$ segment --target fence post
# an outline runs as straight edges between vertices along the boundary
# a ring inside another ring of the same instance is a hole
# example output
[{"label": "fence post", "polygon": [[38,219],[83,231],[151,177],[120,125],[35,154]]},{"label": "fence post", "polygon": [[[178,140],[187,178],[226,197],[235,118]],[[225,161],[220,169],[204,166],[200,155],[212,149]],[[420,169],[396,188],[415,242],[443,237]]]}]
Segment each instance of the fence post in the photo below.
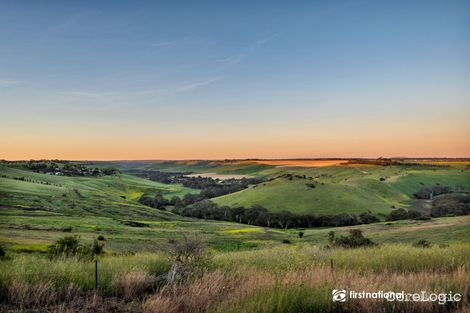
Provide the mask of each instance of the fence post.
[{"label": "fence post", "polygon": [[97,291],[98,285],[98,260],[99,259],[95,258],[95,291]]},{"label": "fence post", "polygon": [[330,268],[332,274],[333,272],[333,259],[330,259]]}]

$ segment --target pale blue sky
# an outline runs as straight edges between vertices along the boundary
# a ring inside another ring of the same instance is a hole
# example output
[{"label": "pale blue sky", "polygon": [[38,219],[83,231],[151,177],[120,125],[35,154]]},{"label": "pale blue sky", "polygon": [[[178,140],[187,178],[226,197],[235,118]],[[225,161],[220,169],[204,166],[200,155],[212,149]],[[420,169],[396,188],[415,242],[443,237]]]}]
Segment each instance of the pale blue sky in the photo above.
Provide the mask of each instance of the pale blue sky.
[{"label": "pale blue sky", "polygon": [[303,1],[286,2],[168,1],[0,1],[0,130],[2,134],[0,158],[57,157],[82,158],[189,158],[367,156],[391,155],[470,156],[469,128],[470,108],[470,1]]}]

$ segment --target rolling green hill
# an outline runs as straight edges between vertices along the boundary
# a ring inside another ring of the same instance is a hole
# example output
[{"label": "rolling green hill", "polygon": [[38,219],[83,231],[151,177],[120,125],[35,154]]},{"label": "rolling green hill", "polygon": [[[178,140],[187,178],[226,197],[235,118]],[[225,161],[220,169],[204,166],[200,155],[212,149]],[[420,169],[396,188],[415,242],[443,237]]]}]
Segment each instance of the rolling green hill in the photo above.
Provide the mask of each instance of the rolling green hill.
[{"label": "rolling green hill", "polygon": [[277,172],[273,166],[257,163],[253,161],[208,161],[200,160],[196,161],[140,161],[118,162],[106,162],[106,164],[113,164],[111,165],[124,171],[132,169],[151,170],[156,170],[166,172],[177,172],[206,173],[228,174],[247,175],[255,177],[265,177],[276,172]]},{"label": "rolling green hill", "polygon": [[[296,230],[280,230],[226,222],[192,219],[142,205],[137,201],[140,195],[161,193],[168,199],[176,195],[181,197],[188,193],[200,192],[177,184],[163,184],[127,174],[119,174],[96,177],[74,177],[50,175],[33,172],[20,167],[12,167],[1,165],[0,170],[0,242],[13,251],[44,251],[47,245],[70,233],[78,235],[89,242],[99,234],[106,236],[107,251],[144,251],[165,250],[169,248],[168,239],[196,232],[204,235],[212,248],[221,251],[240,250],[266,246],[279,245],[286,239],[294,243],[324,243],[330,230],[345,232],[352,227],[307,229],[303,240],[298,239]],[[220,205],[241,206],[249,207],[254,204],[260,204],[273,211],[287,210],[294,213],[336,214],[341,212],[359,214],[368,210],[382,217],[396,207],[415,207],[418,201],[411,196],[422,187],[440,184],[467,190],[470,185],[470,172],[463,166],[438,167],[426,166],[357,166],[301,167],[278,167],[248,162],[233,163],[201,161],[195,163],[191,162],[137,163],[127,164],[126,168],[148,168],[180,172],[185,171],[199,173],[240,174],[261,177],[266,181],[241,191],[212,199]],[[468,240],[469,216],[433,219],[429,221],[405,221],[354,226],[361,228],[379,242],[411,242],[419,238],[431,240],[437,243]],[[129,220],[143,224],[137,227],[127,224]],[[120,166],[121,171],[126,172],[124,167]]]},{"label": "rolling green hill", "polygon": [[165,198],[170,198],[175,195],[182,196],[187,193],[196,193],[200,191],[174,184],[170,185],[159,183],[125,174],[121,174],[98,177],[73,177],[49,175],[0,165],[0,206],[40,209],[60,213],[74,215],[93,215],[117,217],[131,217],[136,216],[141,217],[145,216],[150,217],[173,218],[174,216],[165,212],[141,205],[137,201],[140,196],[145,193],[155,194],[160,192]]},{"label": "rolling green hill", "polygon": [[[399,166],[384,167],[380,166],[334,166],[321,168],[284,168],[283,172],[307,177],[290,177],[282,176],[250,188],[213,199],[218,205],[239,206],[249,207],[256,204],[261,205],[274,212],[284,210],[296,213],[307,213],[326,214],[349,213],[357,214],[368,211],[382,216],[387,214],[395,207],[413,207],[417,202],[412,195],[424,187],[428,187],[438,184],[449,186],[454,189],[470,190],[470,171],[455,167]],[[314,188],[307,186],[313,184]]]}]

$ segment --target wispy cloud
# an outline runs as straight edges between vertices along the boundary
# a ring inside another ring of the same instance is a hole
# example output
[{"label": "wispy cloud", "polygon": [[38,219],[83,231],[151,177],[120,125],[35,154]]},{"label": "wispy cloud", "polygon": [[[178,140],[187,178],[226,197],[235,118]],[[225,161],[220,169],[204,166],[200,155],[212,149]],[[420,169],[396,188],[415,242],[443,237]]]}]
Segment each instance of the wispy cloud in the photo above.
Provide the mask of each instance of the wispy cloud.
[{"label": "wispy cloud", "polygon": [[80,27],[87,24],[82,23],[83,20],[92,18],[96,16],[101,14],[101,11],[95,10],[90,10],[86,11],[78,12],[65,17],[60,23],[54,25],[47,30],[47,34],[65,33],[77,27]]},{"label": "wispy cloud", "polygon": [[83,91],[65,91],[62,93],[71,96],[81,97],[94,98],[102,98],[112,96],[115,94],[112,92],[101,92]]},{"label": "wispy cloud", "polygon": [[135,95],[145,96],[152,95],[152,96],[168,94],[175,94],[188,92],[196,90],[200,88],[211,84],[221,79],[219,78],[212,78],[206,80],[189,83],[176,85],[162,88],[150,89],[144,90],[134,94]]},{"label": "wispy cloud", "polygon": [[166,41],[162,42],[152,43],[151,46],[156,47],[162,47],[171,46],[176,44],[179,42],[176,40],[172,40],[174,41]]},{"label": "wispy cloud", "polygon": [[23,81],[14,80],[10,79],[0,79],[0,88],[5,88],[16,85],[24,83]]},{"label": "wispy cloud", "polygon": [[259,48],[266,43],[274,38],[280,34],[278,33],[262,38],[256,41],[247,47],[240,53],[223,59],[217,60],[217,61],[220,65],[218,69],[220,70],[229,68],[230,67],[240,62],[252,54]]},{"label": "wispy cloud", "polygon": [[169,90],[173,93],[185,92],[194,90],[199,88],[205,86],[209,85],[221,79],[219,78],[214,78],[203,81],[197,82],[196,82],[179,86],[177,86]]},{"label": "wispy cloud", "polygon": [[75,109],[110,109],[139,104],[145,104],[161,96],[170,95],[174,95],[182,93],[190,92],[211,84],[221,79],[219,78],[213,78],[184,84],[176,84],[172,86],[152,89],[120,91],[71,90],[58,91],[56,94],[58,100],[61,100],[51,107],[61,107],[65,101],[67,103],[67,107]]}]

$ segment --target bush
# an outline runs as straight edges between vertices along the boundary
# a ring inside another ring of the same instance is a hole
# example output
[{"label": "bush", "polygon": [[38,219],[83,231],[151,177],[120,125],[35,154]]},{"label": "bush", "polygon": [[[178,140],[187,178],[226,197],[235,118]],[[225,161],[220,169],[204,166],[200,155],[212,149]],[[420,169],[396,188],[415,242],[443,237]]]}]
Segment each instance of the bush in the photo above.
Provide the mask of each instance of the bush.
[{"label": "bush", "polygon": [[470,215],[470,194],[446,194],[434,198],[433,202],[433,206],[430,213],[432,217],[449,216]]},{"label": "bush", "polygon": [[386,218],[387,221],[393,221],[407,219],[408,217],[408,212],[406,209],[402,208],[400,208],[393,210]]},{"label": "bush", "polygon": [[360,222],[363,224],[368,224],[373,223],[380,222],[380,221],[377,217],[373,215],[369,212],[366,212],[359,215]]},{"label": "bush", "polygon": [[174,256],[174,260],[170,271],[167,275],[167,279],[169,283],[180,281],[193,277],[200,277],[208,267],[211,261],[211,256],[208,251],[206,244],[201,238],[196,235],[189,237],[184,236],[183,239],[174,243],[172,252]]},{"label": "bush", "polygon": [[48,254],[50,258],[61,257],[68,257],[91,258],[97,255],[101,255],[103,252],[103,245],[98,243],[96,239],[91,246],[84,245],[80,243],[80,237],[76,235],[73,236],[66,236],[57,240],[53,245],[48,246]]},{"label": "bush", "polygon": [[104,236],[103,235],[99,235],[97,238],[98,241],[105,241],[106,240]]},{"label": "bush", "polygon": [[6,254],[5,248],[1,245],[0,246],[0,258],[4,257]]},{"label": "bush", "polygon": [[451,188],[447,186],[436,184],[437,185],[428,188],[426,187],[421,188],[418,192],[414,194],[415,198],[420,199],[432,199],[433,196],[450,193],[451,192]]},{"label": "bush", "polygon": [[413,246],[423,248],[430,248],[432,245],[430,241],[429,243],[429,241],[425,239],[421,239],[421,240],[416,241],[418,242],[413,243]]},{"label": "bush", "polygon": [[282,243],[287,244],[291,244],[292,243],[291,240],[287,239],[283,239],[282,242]]},{"label": "bush", "polygon": [[48,252],[50,256],[58,256],[60,255],[68,257],[69,256],[73,256],[78,254],[80,245],[79,242],[79,237],[77,236],[65,236],[65,237],[58,239],[54,244],[49,246],[48,248]]},{"label": "bush", "polygon": [[332,231],[329,232],[328,239],[331,245],[339,247],[352,248],[363,246],[372,246],[376,244],[368,238],[364,237],[360,229],[352,229],[348,231],[350,232],[349,236],[345,236],[335,237],[335,233]]},{"label": "bush", "polygon": [[97,241],[99,240],[94,240],[94,241],[90,249],[91,254],[94,256],[98,256],[103,254],[104,252],[104,244],[101,244]]},{"label": "bush", "polygon": [[422,213],[416,210],[407,210],[403,208],[399,208],[395,210],[394,210],[387,216],[386,220],[388,221],[392,221],[408,219],[421,220],[425,220],[430,218],[429,216]]},{"label": "bush", "polygon": [[299,231],[298,234],[299,238],[303,238],[304,234],[304,232],[303,231]]},{"label": "bush", "polygon": [[423,217],[423,214],[422,213],[416,210],[408,210],[408,214],[407,214],[409,219],[421,219],[419,218]]}]

